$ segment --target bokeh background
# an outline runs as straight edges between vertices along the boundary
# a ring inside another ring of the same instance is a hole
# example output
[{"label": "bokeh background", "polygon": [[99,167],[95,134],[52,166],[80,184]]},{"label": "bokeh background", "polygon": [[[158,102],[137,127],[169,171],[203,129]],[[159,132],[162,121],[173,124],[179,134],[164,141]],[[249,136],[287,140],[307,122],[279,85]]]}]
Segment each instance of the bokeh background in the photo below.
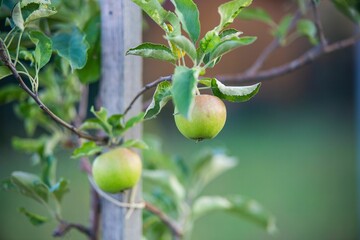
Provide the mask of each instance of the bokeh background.
[{"label": "bokeh background", "polygon": [[[240,194],[255,198],[276,216],[279,232],[273,236],[268,236],[264,230],[253,224],[224,213],[215,213],[198,221],[195,227],[193,240],[256,240],[260,239],[293,240],[349,240],[358,239],[356,176],[355,73],[355,48],[348,48],[322,57],[312,64],[288,75],[264,82],[258,95],[247,103],[237,104],[228,103],[228,120],[224,129],[214,140],[195,143],[182,137],[176,128],[172,118],[172,105],[167,106],[157,119],[145,123],[144,130],[146,134],[155,134],[163,140],[163,148],[166,152],[184,156],[187,161],[191,161],[193,153],[205,148],[223,147],[240,160],[238,166],[212,183],[204,192],[219,195]],[[0,240],[40,240],[51,239],[51,232],[57,226],[55,222],[39,227],[34,227],[16,209],[22,205],[36,212],[44,213],[43,209],[35,203],[15,193],[0,192]],[[0,179],[7,177],[12,171],[19,170],[38,172],[36,167],[31,166],[28,156],[13,150],[11,146],[11,137],[16,136],[24,136],[23,124],[14,116],[12,104],[0,106]],[[253,45],[242,48],[225,56],[215,69],[206,73],[211,76],[241,72],[251,65],[261,51],[272,40],[268,30],[263,24],[237,20],[233,26],[248,35],[258,36],[258,40]],[[71,193],[64,198],[64,217],[74,222],[88,222],[89,188],[86,176],[79,172],[78,161],[69,158],[70,152],[65,152],[59,163],[58,175],[71,179]],[[328,1],[322,1],[321,15],[327,37],[332,42],[353,34],[353,25],[337,12]],[[263,67],[268,68],[288,61],[301,54],[310,47],[306,40],[300,40],[284,48],[276,51]],[[196,0],[201,12],[202,34],[216,26],[218,20],[217,7],[222,1]],[[255,0],[253,5],[267,9],[277,22],[286,12],[293,11],[293,1],[274,0],[268,1]],[[144,60],[144,81],[149,82],[161,76],[171,74],[172,66],[153,60]],[[147,19],[148,26],[144,31],[144,41],[163,42],[161,29]],[[77,233],[72,232],[63,239],[86,239]],[[9,83],[3,80],[0,87]],[[96,93],[96,83],[92,88]],[[150,98],[151,93],[144,98]]]}]

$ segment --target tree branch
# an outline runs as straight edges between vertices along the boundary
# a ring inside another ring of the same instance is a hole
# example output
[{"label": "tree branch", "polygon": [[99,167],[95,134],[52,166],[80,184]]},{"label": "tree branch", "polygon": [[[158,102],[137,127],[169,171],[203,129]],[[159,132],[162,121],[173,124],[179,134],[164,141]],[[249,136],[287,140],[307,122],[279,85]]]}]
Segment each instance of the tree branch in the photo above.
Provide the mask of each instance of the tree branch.
[{"label": "tree branch", "polygon": [[183,236],[183,232],[182,231],[179,227],[177,223],[169,217],[163,212],[159,209],[150,203],[149,202],[145,202],[145,209],[159,217],[162,222],[167,225],[174,235],[178,238]]},{"label": "tree branch", "polygon": [[360,40],[360,35],[357,35],[328,45],[324,47],[317,46],[307,51],[306,53],[292,61],[283,65],[266,70],[261,71],[253,75],[249,76],[245,74],[223,75],[217,76],[217,80],[228,82],[247,82],[262,81],[271,79],[292,72],[305,65],[310,63],[319,57],[325,54],[337,51],[353,45]]},{"label": "tree branch", "polygon": [[323,27],[321,22],[319,13],[317,4],[315,0],[311,0],[313,11],[315,21],[316,29],[317,27],[318,36],[320,40],[320,44],[323,46],[325,46],[327,45],[327,41],[324,32]]},{"label": "tree branch", "polygon": [[166,81],[170,81],[172,79],[172,75],[167,76],[161,77],[154,81],[145,85],[138,93],[133,99],[130,103],[128,107],[125,109],[124,114],[125,115],[127,114],[132,107],[136,100],[148,90],[154,87],[155,87],[162,82]]},{"label": "tree branch", "polygon": [[53,237],[62,237],[68,232],[72,229],[75,229],[80,232],[84,234],[90,238],[91,239],[92,234],[89,228],[86,227],[80,224],[73,223],[69,223],[65,221],[61,221],[58,227],[54,230],[53,235]]},{"label": "tree branch", "polygon": [[85,132],[81,131],[74,126],[66,122],[51,111],[41,100],[38,95],[31,91],[27,86],[14,65],[7,54],[6,47],[3,42],[3,41],[0,40],[0,61],[2,61],[9,69],[12,73],[12,74],[19,83],[21,88],[31,97],[44,112],[56,122],[64,127],[68,129],[81,138],[97,142],[98,143],[103,144],[107,142],[107,138],[101,138],[93,136]]}]

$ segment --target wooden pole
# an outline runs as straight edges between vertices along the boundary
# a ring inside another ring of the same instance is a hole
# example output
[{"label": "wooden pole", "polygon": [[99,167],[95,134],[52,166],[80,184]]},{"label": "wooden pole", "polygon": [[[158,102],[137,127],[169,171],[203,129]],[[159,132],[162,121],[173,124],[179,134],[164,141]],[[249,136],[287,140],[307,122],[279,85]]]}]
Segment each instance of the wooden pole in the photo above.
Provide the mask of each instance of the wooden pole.
[{"label": "wooden pole", "polygon": [[[122,113],[131,100],[142,86],[142,65],[141,58],[133,57],[129,56],[125,57],[126,50],[132,47],[139,45],[141,41],[141,27],[142,23],[141,12],[139,8],[129,0],[100,0],[101,8],[101,23],[102,29],[101,39],[102,53],[102,75],[100,85],[100,102],[102,106],[108,109],[109,114]],[[102,207],[101,217],[102,225],[102,239],[107,240],[140,240],[142,227],[141,214],[141,210],[136,210],[132,213],[130,218],[126,220],[126,214],[128,209],[118,207],[103,198],[101,201]],[[128,133],[127,138],[140,138],[142,129],[139,126]],[[132,108],[128,115],[131,116],[142,111],[141,98]],[[125,202],[129,201],[130,195],[130,191],[126,191],[125,193],[112,195],[120,201]],[[141,201],[141,187],[139,183],[136,189],[136,202]]]}]

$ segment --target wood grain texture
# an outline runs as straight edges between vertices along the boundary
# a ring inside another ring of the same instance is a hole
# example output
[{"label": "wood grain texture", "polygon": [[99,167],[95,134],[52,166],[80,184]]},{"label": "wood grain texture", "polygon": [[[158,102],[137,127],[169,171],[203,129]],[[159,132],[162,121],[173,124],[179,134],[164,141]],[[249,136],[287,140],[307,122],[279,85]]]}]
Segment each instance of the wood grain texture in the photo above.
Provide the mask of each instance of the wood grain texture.
[{"label": "wood grain texture", "polygon": [[[100,105],[107,108],[110,114],[119,113],[123,113],[126,107],[134,97],[142,85],[142,63],[139,57],[125,56],[126,50],[140,44],[142,31],[141,26],[142,21],[140,9],[129,0],[101,0],[101,15],[102,35],[101,39],[102,43],[102,76],[100,84]],[[117,207],[103,198],[101,202],[102,206],[102,239],[111,240],[140,240],[142,227],[141,214],[141,210],[135,210],[129,219],[125,219],[126,214],[128,209]],[[128,132],[126,138],[140,138],[142,130],[140,126]],[[141,99],[133,107],[127,116],[130,117],[142,110]],[[127,191],[125,193],[112,195],[120,201],[128,201],[131,192]],[[141,186],[137,186],[136,200],[141,202]]]}]

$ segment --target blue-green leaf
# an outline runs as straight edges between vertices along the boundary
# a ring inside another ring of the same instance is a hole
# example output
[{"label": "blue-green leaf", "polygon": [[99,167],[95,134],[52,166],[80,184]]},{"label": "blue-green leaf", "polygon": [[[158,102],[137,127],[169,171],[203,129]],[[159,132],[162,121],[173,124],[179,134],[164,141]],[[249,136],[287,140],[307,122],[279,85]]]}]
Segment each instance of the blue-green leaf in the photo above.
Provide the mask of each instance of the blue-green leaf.
[{"label": "blue-green leaf", "polygon": [[179,18],[185,31],[188,33],[191,39],[194,43],[198,40],[200,33],[200,29],[199,12],[197,7],[195,3],[191,0],[171,0],[175,7],[175,12]]},{"label": "blue-green leaf", "polygon": [[39,31],[32,31],[28,34],[31,40],[36,46],[34,53],[34,58],[36,63],[38,67],[38,69],[40,69],[48,63],[51,57],[52,53],[52,43],[51,39],[46,36],[45,34]]},{"label": "blue-green leaf", "polygon": [[170,49],[163,45],[150,43],[144,43],[134,48],[129,49],[126,53],[126,55],[135,55],[144,57],[148,58],[152,58],[169,62],[174,63],[176,62],[176,58]]},{"label": "blue-green leaf", "polygon": [[261,226],[270,234],[274,234],[277,230],[275,218],[256,201],[242,196],[223,197],[221,196],[202,196],[195,201],[192,208],[192,213],[193,221],[201,217],[209,214],[216,211],[225,211],[235,215],[241,218],[244,218]]},{"label": "blue-green leaf", "polygon": [[189,119],[191,110],[193,105],[196,88],[197,78],[194,69],[190,69],[186,67],[182,66],[175,67],[175,72],[173,76],[173,85],[171,90],[176,110],[175,114],[180,114]]},{"label": "blue-green leaf", "polygon": [[72,32],[68,32],[60,33],[56,35],[52,38],[53,42],[53,48],[57,51],[60,56],[64,58],[69,62],[72,69],[80,69],[84,67],[87,61],[87,51],[89,47],[87,41],[86,43],[85,37],[78,28],[73,28]]},{"label": "blue-green leaf", "polygon": [[153,96],[151,104],[150,104],[146,110],[144,118],[146,119],[150,119],[155,117],[159,114],[161,110],[171,98],[171,84],[169,81],[165,81],[158,84],[158,85]]},{"label": "blue-green leaf", "polygon": [[243,102],[247,101],[257,94],[260,88],[261,84],[259,83],[249,86],[226,86],[219,81],[215,79],[212,79],[211,84],[212,91],[214,95],[224,100],[226,100],[232,102]]},{"label": "blue-green leaf", "polygon": [[61,202],[62,199],[65,194],[70,191],[69,186],[69,182],[66,180],[62,178],[56,183],[56,184],[51,187],[50,192],[54,195],[58,202]]},{"label": "blue-green leaf", "polygon": [[218,32],[219,32],[228,25],[234,21],[234,20],[238,15],[242,9],[248,6],[252,3],[252,0],[234,0],[223,4],[219,6],[218,11],[220,15],[221,19],[220,24],[214,29]]}]

